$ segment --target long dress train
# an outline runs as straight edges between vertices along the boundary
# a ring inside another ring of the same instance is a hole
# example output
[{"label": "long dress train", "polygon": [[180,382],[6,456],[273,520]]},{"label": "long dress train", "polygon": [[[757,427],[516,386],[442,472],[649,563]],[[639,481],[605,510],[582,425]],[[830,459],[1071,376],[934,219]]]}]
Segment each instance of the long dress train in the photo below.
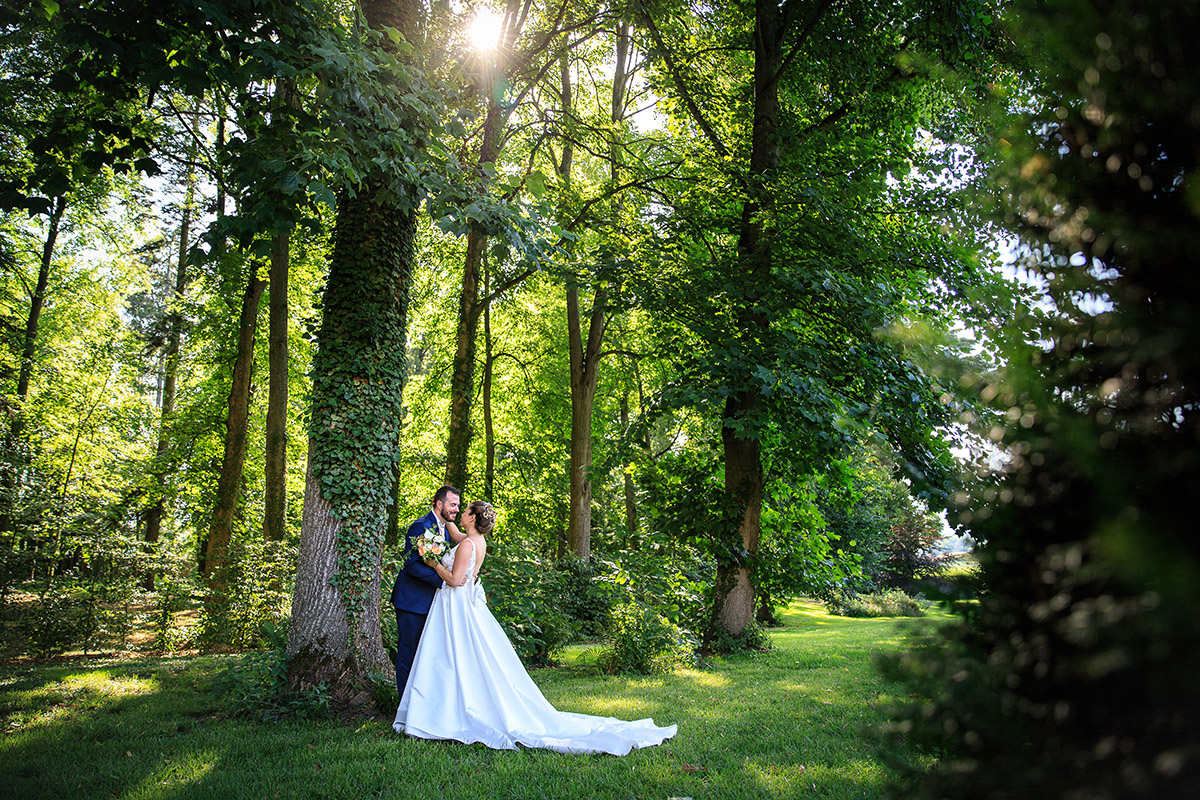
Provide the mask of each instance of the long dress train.
[{"label": "long dress train", "polygon": [[[467,572],[469,579],[463,587],[444,586],[435,595],[393,725],[396,731],[420,738],[478,742],[495,749],[514,749],[519,745],[567,752],[627,754],[631,749],[656,745],[675,735],[677,726],[658,727],[649,719],[631,721],[559,711],[548,702],[529,675],[488,607],[483,589],[474,573],[476,556],[472,551]],[[459,544],[443,555],[442,564],[450,570]]]}]

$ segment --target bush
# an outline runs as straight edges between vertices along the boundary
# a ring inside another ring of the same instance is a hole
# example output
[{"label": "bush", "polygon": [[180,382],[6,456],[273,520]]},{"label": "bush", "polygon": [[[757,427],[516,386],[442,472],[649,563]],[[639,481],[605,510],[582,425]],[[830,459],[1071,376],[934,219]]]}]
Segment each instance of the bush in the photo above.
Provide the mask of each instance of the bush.
[{"label": "bush", "polygon": [[210,600],[205,607],[200,638],[207,643],[220,642],[243,648],[255,648],[265,644],[259,634],[269,626],[285,625],[290,606],[290,583],[295,562],[295,548],[287,543],[242,538],[231,545],[226,594],[214,601]]},{"label": "bush", "polygon": [[826,607],[830,613],[842,616],[859,618],[882,617],[923,617],[925,612],[922,602],[899,590],[892,589],[877,593],[846,596],[825,601]]},{"label": "bush", "polygon": [[155,647],[163,651],[175,651],[189,644],[190,634],[181,637],[175,627],[175,614],[186,609],[187,604],[191,597],[193,587],[180,579],[168,576],[157,581],[153,624]]},{"label": "bush", "polygon": [[257,717],[265,721],[274,721],[286,716],[309,717],[327,716],[330,710],[329,699],[324,683],[302,693],[292,692],[288,686],[288,658],[286,652],[287,626],[268,624],[259,632],[262,639],[272,644],[269,649],[251,652],[238,658],[215,677],[212,689],[229,704],[234,715]]},{"label": "bush", "polygon": [[645,674],[670,671],[675,668],[694,664],[694,655],[697,644],[693,637],[681,628],[668,620],[655,608],[627,601],[614,606],[610,614],[604,649],[600,654],[599,667],[607,673],[632,672]]},{"label": "bush", "polygon": [[773,645],[763,626],[757,622],[752,622],[744,628],[740,636],[735,637],[719,626],[713,626],[710,634],[711,638],[706,647],[705,654],[727,654],[739,652],[766,652],[773,649]]},{"label": "bush", "polygon": [[571,629],[572,639],[594,640],[603,636],[609,615],[615,601],[611,585],[602,580],[601,569],[596,562],[567,557],[558,563],[554,575],[556,586],[553,591],[558,597],[557,607],[566,617]]},{"label": "bush", "polygon": [[50,594],[44,601],[32,607],[23,620],[31,654],[38,658],[47,658],[89,641],[100,628],[100,608],[97,600],[92,594]]},{"label": "bush", "polygon": [[542,666],[552,663],[554,658],[569,642],[572,634],[570,620],[559,608],[560,599],[553,591],[553,582],[547,580],[548,568],[539,561],[510,559],[499,553],[489,553],[488,565],[482,576],[490,607],[526,667]]}]

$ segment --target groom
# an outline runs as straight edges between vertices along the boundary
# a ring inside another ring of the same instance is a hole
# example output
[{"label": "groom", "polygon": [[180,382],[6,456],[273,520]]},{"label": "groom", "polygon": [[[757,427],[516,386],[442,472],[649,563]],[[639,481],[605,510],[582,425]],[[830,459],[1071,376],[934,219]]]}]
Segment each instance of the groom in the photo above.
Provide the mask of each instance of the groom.
[{"label": "groom", "polygon": [[460,490],[447,485],[440,488],[434,496],[431,512],[411,523],[406,535],[404,564],[399,573],[391,594],[391,601],[397,616],[398,639],[395,666],[398,693],[402,697],[415,654],[435,592],[444,584],[434,570],[423,561],[416,548],[416,540],[429,530],[435,529],[451,544],[451,538],[446,529],[446,522],[454,520],[458,513],[460,498]]}]

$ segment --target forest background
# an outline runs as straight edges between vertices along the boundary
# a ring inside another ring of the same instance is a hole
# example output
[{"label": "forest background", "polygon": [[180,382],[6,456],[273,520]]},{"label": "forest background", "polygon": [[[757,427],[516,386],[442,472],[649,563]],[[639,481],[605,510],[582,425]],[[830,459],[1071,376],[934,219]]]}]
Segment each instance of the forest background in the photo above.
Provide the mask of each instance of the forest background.
[{"label": "forest background", "polygon": [[287,688],[352,704],[389,683],[388,591],[407,525],[446,481],[500,510],[485,581],[495,611],[527,664],[546,663],[570,640],[605,639],[609,669],[662,669],[708,652],[762,646],[773,608],[804,594],[843,609],[886,588],[948,599],[939,573],[940,512],[981,544],[981,586],[961,603],[962,617],[893,667],[927,700],[901,729],[952,758],[922,792],[1023,781],[1156,793],[1195,780],[1197,690],[1183,688],[1197,650],[1195,545],[1177,508],[1196,470],[1190,307],[1195,287],[1195,71],[1176,35],[1195,12],[1171,3],[1152,13],[1117,3],[860,2],[511,4],[494,11],[442,2],[37,2],[2,14],[0,364],[5,420],[0,480],[0,587],[7,654],[121,647],[149,609],[160,649],[252,647],[285,638]]}]

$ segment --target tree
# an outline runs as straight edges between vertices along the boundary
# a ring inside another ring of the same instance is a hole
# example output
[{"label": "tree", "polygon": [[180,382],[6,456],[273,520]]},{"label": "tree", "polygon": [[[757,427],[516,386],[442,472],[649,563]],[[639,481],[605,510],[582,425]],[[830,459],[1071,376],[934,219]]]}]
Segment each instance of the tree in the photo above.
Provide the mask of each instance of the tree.
[{"label": "tree", "polygon": [[1199,67],[1188,51],[1198,12],[1193,3],[1080,2],[1015,4],[1011,10],[1012,35],[1029,65],[1027,83],[1000,84],[998,100],[1010,112],[997,138],[992,186],[1001,200],[996,218],[1021,236],[1020,265],[1040,278],[1047,294],[1044,313],[1025,319],[1026,347],[1008,349],[1007,368],[981,389],[1008,421],[1000,441],[1003,463],[960,502],[956,516],[982,544],[981,565],[986,592],[977,608],[962,608],[963,622],[901,662],[912,690],[926,700],[901,723],[919,740],[946,755],[900,790],[907,797],[1029,797],[1149,798],[1189,796],[1200,783],[1200,598],[1200,540],[1195,536],[1200,358],[1197,354],[1200,240],[1193,178],[1200,167]]},{"label": "tree", "polygon": [[[181,352],[185,323],[183,305],[189,282],[188,264],[193,244],[192,219],[196,206],[196,192],[197,176],[194,167],[188,166],[183,175],[184,198],[180,210],[181,217],[178,233],[177,259],[175,267],[174,285],[167,306],[160,416],[155,461],[150,470],[155,484],[151,487],[150,504],[144,513],[144,540],[152,553],[160,538],[162,521],[166,511],[164,476],[170,470],[167,462],[170,445],[170,429],[174,420]],[[195,161],[195,136],[199,122],[199,105],[197,101],[193,119],[193,135],[190,161]],[[143,577],[143,587],[148,591],[154,590],[155,574],[152,566]]]},{"label": "tree", "polygon": [[[30,288],[16,383],[16,407],[6,435],[6,451],[17,453],[26,421],[20,408],[28,398],[36,361],[40,321],[51,282],[53,266],[68,208],[78,202],[86,208],[108,193],[113,161],[128,168],[127,160],[140,153],[146,141],[144,125],[137,131],[138,113],[127,103],[109,104],[89,83],[73,84],[60,80],[61,71],[69,67],[70,51],[60,37],[54,14],[43,8],[29,8],[19,12],[6,10],[0,20],[10,31],[0,49],[0,68],[4,73],[5,94],[9,99],[0,121],[7,150],[0,178],[0,210],[21,208],[46,219],[36,280]],[[5,470],[1,481],[6,497],[13,497],[13,470]],[[0,532],[10,529],[10,508],[0,506]],[[55,93],[37,90],[48,81],[58,89]]]},{"label": "tree", "polygon": [[227,405],[225,444],[212,518],[206,542],[202,575],[217,594],[223,593],[228,584],[229,550],[234,516],[237,512],[243,477],[249,419],[250,393],[256,328],[260,301],[267,282],[257,275],[257,264],[251,261],[241,305],[236,337],[237,347]]},{"label": "tree", "polygon": [[[949,209],[926,204],[912,176],[936,160],[920,146],[918,132],[924,124],[952,136],[964,123],[947,110],[954,95],[942,65],[970,69],[985,62],[985,18],[965,12],[947,24],[940,4],[763,3],[748,16],[741,7],[690,9],[644,7],[640,20],[657,61],[656,79],[673,113],[692,133],[680,143],[688,171],[658,188],[673,210],[651,260],[660,272],[644,289],[657,308],[674,310],[675,321],[663,327],[670,349],[694,355],[681,360],[682,376],[667,402],[701,407],[718,416],[725,499],[713,512],[718,581],[709,641],[720,631],[737,638],[754,617],[754,567],[766,488],[765,457],[797,474],[837,457],[867,429],[893,441],[924,490],[944,493],[950,457],[933,430],[949,416],[940,398],[957,394],[951,382],[924,370],[900,336],[880,334],[928,322],[933,328],[948,326],[950,297],[975,295],[965,287],[986,280],[969,250],[947,243],[940,229]],[[705,40],[689,42],[684,29],[705,31]],[[701,15],[703,24],[680,26],[684,15]]]},{"label": "tree", "polygon": [[[289,683],[297,689],[325,684],[344,699],[392,669],[381,643],[379,614],[380,556],[392,494],[392,478],[404,386],[406,316],[413,269],[418,194],[400,163],[387,171],[369,171],[358,186],[347,186],[339,195],[336,228],[313,372],[312,415],[304,513],[288,641]],[[410,68],[396,75],[396,53],[413,53],[421,19],[420,5],[406,0],[372,0],[359,6],[372,31],[365,57],[390,65],[385,81],[418,81],[420,74]],[[398,135],[420,142],[424,134],[406,108],[352,109],[352,113],[392,114]],[[387,28],[399,35],[396,46],[388,42]]]}]

